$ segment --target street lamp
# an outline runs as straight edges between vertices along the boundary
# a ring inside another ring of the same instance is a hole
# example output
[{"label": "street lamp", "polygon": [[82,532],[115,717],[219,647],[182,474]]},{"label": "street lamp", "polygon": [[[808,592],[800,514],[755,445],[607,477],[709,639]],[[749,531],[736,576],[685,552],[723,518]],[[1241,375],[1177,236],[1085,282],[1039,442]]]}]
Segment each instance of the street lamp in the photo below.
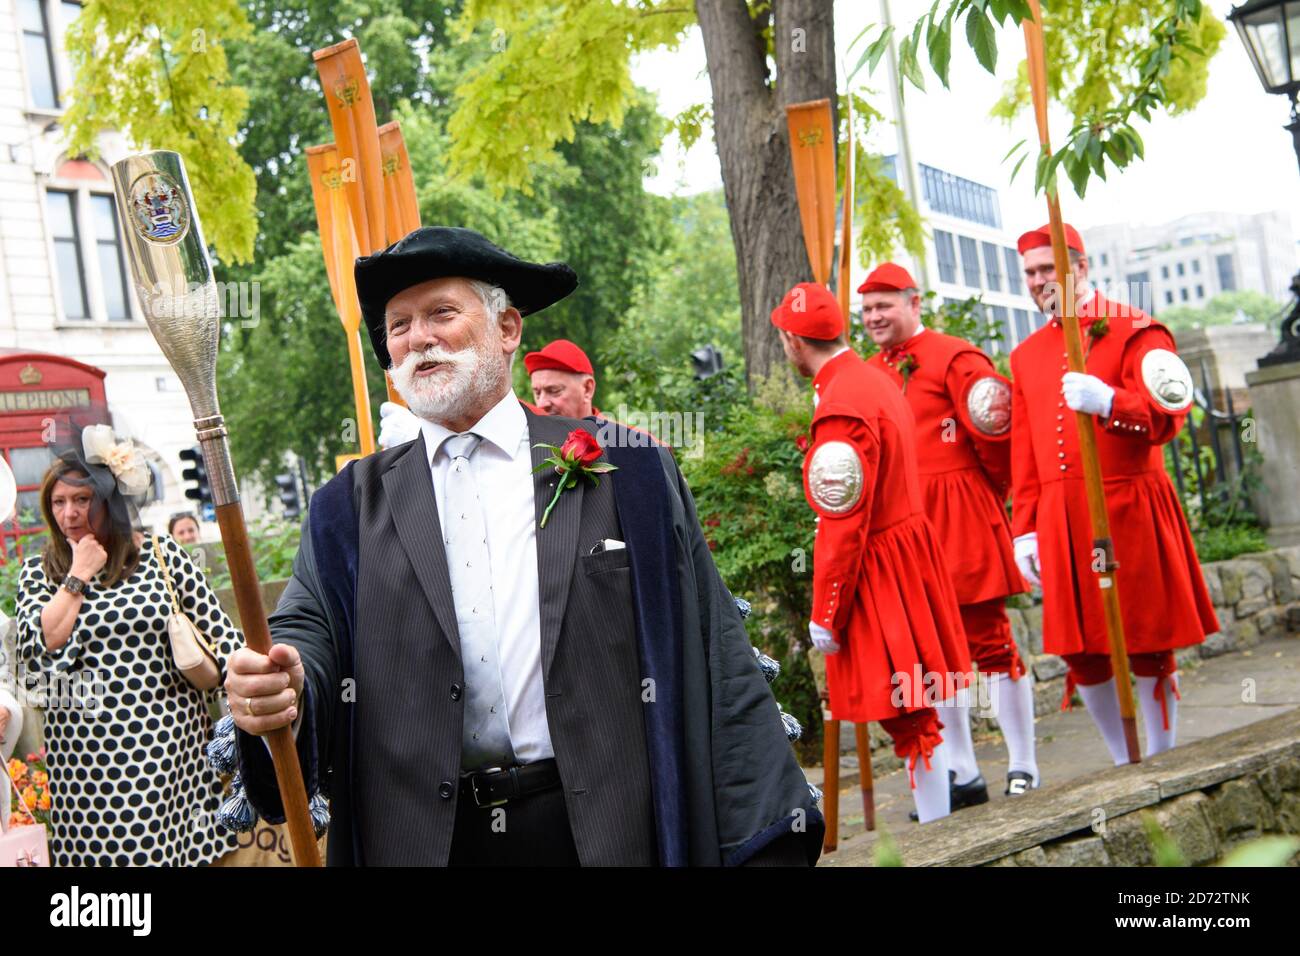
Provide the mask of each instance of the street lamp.
[{"label": "street lamp", "polygon": [[1268,93],[1287,95],[1292,103],[1291,122],[1286,128],[1292,133],[1299,162],[1300,160],[1300,26],[1300,0],[1252,0],[1230,11],[1228,18],[1234,23],[1263,86]]},{"label": "street lamp", "polygon": [[[1235,26],[1264,88],[1269,93],[1287,95],[1291,101],[1291,122],[1286,128],[1292,134],[1298,162],[1300,162],[1300,0],[1250,0],[1229,12],[1228,18]],[[1296,273],[1290,287],[1297,299],[1283,321],[1281,341],[1273,351],[1257,363],[1262,366],[1300,361],[1300,273]]]}]

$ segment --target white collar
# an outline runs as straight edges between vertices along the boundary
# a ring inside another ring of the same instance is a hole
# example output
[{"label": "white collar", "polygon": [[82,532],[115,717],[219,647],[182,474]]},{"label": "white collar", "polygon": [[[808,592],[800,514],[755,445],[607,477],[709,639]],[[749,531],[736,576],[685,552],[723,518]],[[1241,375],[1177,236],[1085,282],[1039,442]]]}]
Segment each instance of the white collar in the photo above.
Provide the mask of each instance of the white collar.
[{"label": "white collar", "polygon": [[[522,406],[512,391],[507,391],[500,401],[495,405],[475,424],[468,430],[478,434],[485,441],[494,445],[512,459],[518,454],[521,444],[521,440],[527,429],[527,419]],[[455,433],[439,423],[421,419],[420,425],[429,459],[432,463],[444,441]]]}]

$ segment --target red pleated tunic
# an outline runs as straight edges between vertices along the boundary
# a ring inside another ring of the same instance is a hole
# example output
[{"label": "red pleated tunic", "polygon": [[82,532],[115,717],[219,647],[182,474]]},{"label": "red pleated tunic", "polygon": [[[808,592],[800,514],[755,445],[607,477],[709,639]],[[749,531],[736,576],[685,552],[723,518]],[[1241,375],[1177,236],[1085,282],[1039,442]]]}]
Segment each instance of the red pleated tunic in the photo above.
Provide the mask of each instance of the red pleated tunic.
[{"label": "red pleated tunic", "polygon": [[[925,511],[916,459],[914,418],[897,386],[849,349],[824,364],[813,383],[820,400],[813,415],[811,441],[804,465],[805,494],[819,518],[814,551],[814,586],[812,620],[833,631],[841,649],[827,658],[827,680],[833,718],[861,722],[899,717],[950,698],[970,677],[971,665],[954,591],[937,537]],[[824,445],[843,441],[855,451],[862,475],[860,496],[848,510],[829,510],[810,485],[810,471]]]},{"label": "red pleated tunic", "polygon": [[905,396],[916,420],[917,458],[925,509],[938,534],[960,605],[971,605],[1027,590],[1014,562],[1010,526],[1003,503],[1010,485],[1010,422],[977,426],[970,416],[968,397],[972,387],[990,378],[1009,391],[1009,385],[981,350],[962,339],[926,328],[902,345],[873,356],[867,362],[889,376],[900,388],[904,385],[903,370],[907,370]]},{"label": "red pleated tunic", "polygon": [[[1114,303],[1098,294],[1079,309],[1088,371],[1116,389],[1110,415],[1096,420],[1096,438],[1118,571],[1116,577],[1128,653],[1156,653],[1199,643],[1219,627],[1203,578],[1188,525],[1164,466],[1162,446],[1175,437],[1187,414],[1167,412],[1154,398],[1141,378],[1141,360],[1152,349],[1176,350],[1171,333],[1140,310]],[[1056,654],[1109,654],[1102,597],[1093,565],[1093,544],[1075,414],[1065,405],[1060,386],[1067,362],[1063,328],[1053,319],[1012,352],[1012,462],[1013,534],[1037,532],[1043,595],[1043,643],[1045,652]],[[1088,334],[1093,322],[1105,318],[1104,335]]]}]

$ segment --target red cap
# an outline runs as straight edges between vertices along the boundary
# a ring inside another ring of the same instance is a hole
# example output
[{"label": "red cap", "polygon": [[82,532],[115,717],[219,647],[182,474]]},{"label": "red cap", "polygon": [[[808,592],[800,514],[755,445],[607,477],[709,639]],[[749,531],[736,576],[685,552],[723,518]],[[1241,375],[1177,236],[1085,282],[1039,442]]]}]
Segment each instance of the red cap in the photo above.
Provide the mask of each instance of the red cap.
[{"label": "red cap", "polygon": [[834,340],[844,333],[844,320],[837,297],[821,284],[805,282],[792,287],[771,315],[771,321],[775,326],[791,333],[819,340]]},{"label": "red cap", "polygon": [[863,284],[857,289],[857,293],[862,293],[882,291],[900,291],[919,288],[916,282],[907,270],[898,264],[891,262],[884,262],[869,274]]},{"label": "red cap", "polygon": [[[1018,250],[1021,255],[1031,249],[1051,245],[1050,223],[1021,235],[1018,241]],[[1087,255],[1080,235],[1076,229],[1068,224],[1064,224],[1064,231],[1067,247],[1083,255]]]},{"label": "red cap", "polygon": [[539,351],[526,354],[524,358],[525,367],[530,375],[538,370],[551,369],[574,373],[594,375],[593,367],[586,353],[574,343],[568,340],[560,339],[549,343]]}]

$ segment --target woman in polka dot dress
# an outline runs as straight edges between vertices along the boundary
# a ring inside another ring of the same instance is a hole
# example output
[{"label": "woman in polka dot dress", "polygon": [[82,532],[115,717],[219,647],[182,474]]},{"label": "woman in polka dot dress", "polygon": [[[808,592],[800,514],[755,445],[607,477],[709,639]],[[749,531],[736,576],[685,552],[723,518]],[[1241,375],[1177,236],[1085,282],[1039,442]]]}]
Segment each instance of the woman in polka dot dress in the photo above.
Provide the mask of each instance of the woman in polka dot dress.
[{"label": "woman in polka dot dress", "polygon": [[220,779],[206,762],[203,749],[213,732],[205,695],[186,681],[172,661],[166,625],[172,607],[158,558],[166,560],[179,603],[216,651],[223,676],[228,656],[244,642],[187,553],[170,538],[132,532],[123,491],[131,487],[127,452],[96,465],[94,456],[70,452],[55,460],[43,483],[39,500],[51,537],[44,554],[28,558],[22,567],[17,601],[18,655],[26,688],[40,688],[46,696],[44,731],[53,805],[51,857],[54,866],[205,865],[236,848],[236,837],[214,823],[221,799]]}]

